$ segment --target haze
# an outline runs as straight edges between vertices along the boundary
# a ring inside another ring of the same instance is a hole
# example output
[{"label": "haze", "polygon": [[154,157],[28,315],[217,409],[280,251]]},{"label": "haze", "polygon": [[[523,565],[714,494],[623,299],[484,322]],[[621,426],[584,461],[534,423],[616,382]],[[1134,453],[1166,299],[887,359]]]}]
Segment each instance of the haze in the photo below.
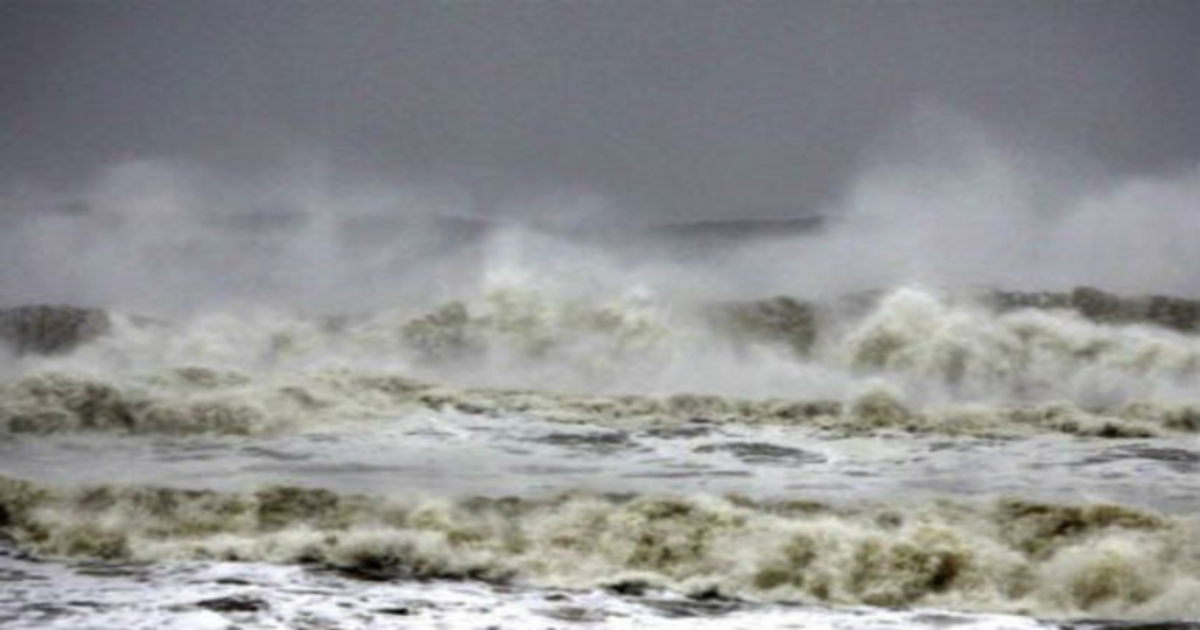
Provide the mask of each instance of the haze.
[{"label": "haze", "polygon": [[[5,299],[125,299],[134,285],[183,294],[234,284],[251,293],[281,282],[291,291],[313,280],[279,280],[298,265],[332,288],[352,278],[378,288],[356,263],[350,271],[328,223],[308,221],[305,236],[280,249],[215,247],[207,240],[212,224],[286,224],[296,209],[344,219],[349,214],[468,217],[544,224],[657,223],[822,217],[845,222],[817,246],[737,256],[729,275],[762,278],[762,253],[829,267],[825,283],[762,283],[766,289],[843,288],[847,277],[864,286],[958,269],[952,280],[1056,285],[1091,280],[1124,290],[1196,292],[1197,170],[1200,163],[1200,4],[1162,0],[1151,2],[354,2],[7,2],[0,6],[0,197],[6,235],[0,284]],[[151,260],[185,242],[198,254],[168,281]],[[396,261],[371,262],[380,279],[395,273]],[[82,257],[74,267],[58,257],[64,248]],[[226,278],[233,250],[240,281]],[[938,256],[911,255],[938,245]]]}]

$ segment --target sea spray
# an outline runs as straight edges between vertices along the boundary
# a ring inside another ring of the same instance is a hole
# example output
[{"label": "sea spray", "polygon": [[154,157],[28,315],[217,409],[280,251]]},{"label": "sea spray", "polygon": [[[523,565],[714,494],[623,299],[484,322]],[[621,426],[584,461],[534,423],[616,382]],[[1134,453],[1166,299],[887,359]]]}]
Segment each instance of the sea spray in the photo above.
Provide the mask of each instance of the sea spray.
[{"label": "sea spray", "polygon": [[316,563],[375,578],[468,578],[556,587],[664,588],[763,600],[1035,612],[1042,616],[1187,617],[1200,614],[1200,530],[1195,519],[1103,504],[1059,505],[1007,499],[985,504],[955,502],[834,505],[798,500],[758,501],[736,496],[614,496],[571,493],[541,498],[381,498],[338,494],[322,489],[274,486],[243,494],[109,485],[61,488],[0,477],[0,529],[20,546],[38,554],[138,561],[220,560]]}]

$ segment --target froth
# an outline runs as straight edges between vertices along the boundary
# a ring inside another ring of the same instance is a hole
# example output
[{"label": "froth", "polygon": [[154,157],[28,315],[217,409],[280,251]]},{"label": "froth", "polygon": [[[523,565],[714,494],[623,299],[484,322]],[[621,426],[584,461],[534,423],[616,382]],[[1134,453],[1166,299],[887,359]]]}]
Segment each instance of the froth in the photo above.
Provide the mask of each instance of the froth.
[{"label": "froth", "polygon": [[137,487],[99,487],[63,490],[3,478],[0,483],[4,531],[23,546],[44,554],[142,560],[203,559],[315,562],[374,577],[465,577],[559,587],[668,588],[685,592],[771,600],[1033,612],[1037,614],[1186,618],[1200,613],[1198,525],[1192,520],[1107,505],[1049,505],[1006,500],[991,504],[882,505],[838,507],[800,501],[760,503],[734,497],[613,497],[573,494],[541,499],[376,499],[313,489],[270,487],[247,495]]},{"label": "froth", "polygon": [[894,429],[976,434],[1019,434],[1042,431],[1118,436],[1195,432],[1200,424],[1200,336],[1139,322],[1108,322],[1063,308],[996,307],[994,303],[925,289],[907,288],[880,295],[811,304],[785,297],[757,302],[694,305],[672,304],[644,294],[559,300],[548,295],[510,289],[422,313],[401,308],[334,317],[304,317],[261,309],[239,314],[207,313],[175,323],[108,314],[106,333],[67,354],[18,356],[3,362],[12,379],[0,387],[0,424],[13,430],[48,431],[87,429],[162,432],[255,432],[335,425],[401,414],[414,407],[603,424],[671,423],[693,418],[749,423],[794,422],[848,430]]}]

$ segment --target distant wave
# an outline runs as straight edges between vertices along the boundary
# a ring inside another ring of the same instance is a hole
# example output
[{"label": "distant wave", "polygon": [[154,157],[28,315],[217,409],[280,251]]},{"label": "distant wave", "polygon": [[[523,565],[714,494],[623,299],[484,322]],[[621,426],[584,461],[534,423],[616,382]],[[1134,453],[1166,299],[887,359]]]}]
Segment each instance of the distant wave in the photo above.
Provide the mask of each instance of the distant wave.
[{"label": "distant wave", "polygon": [[17,353],[6,361],[9,378],[0,384],[0,426],[9,431],[41,433],[84,430],[183,433],[255,433],[336,425],[349,419],[388,416],[416,407],[491,414],[525,413],[552,420],[644,425],[702,418],[720,422],[801,423],[854,433],[887,430],[983,435],[1020,435],[1041,432],[1127,437],[1200,432],[1200,337],[1192,333],[1200,305],[1178,298],[1120,298],[1087,288],[1064,294],[989,292],[965,298],[912,288],[824,302],[806,302],[789,298],[701,305],[690,310],[643,300],[559,301],[535,293],[497,292],[475,302],[454,302],[424,314],[398,310],[334,317],[299,317],[273,312],[208,314],[175,323],[70,307],[23,307],[0,312],[0,334]]},{"label": "distant wave", "polygon": [[32,305],[0,310],[0,339],[5,342],[17,353],[51,354],[69,351],[108,332],[110,323],[108,314],[104,310],[66,306]]},{"label": "distant wave", "polygon": [[[1124,297],[1089,287],[1079,287],[1069,292],[986,290],[967,293],[968,297],[998,314],[1019,310],[1070,311],[1098,324],[1122,325],[1143,324],[1186,333],[1200,332],[1200,300],[1169,296]],[[725,324],[723,332],[735,337],[782,340],[801,353],[806,352],[818,334],[818,314],[828,320],[833,306],[856,313],[877,305],[892,292],[876,291],[851,294],[835,300],[813,301],[783,296],[760,300],[712,304],[704,307],[710,318]],[[18,353],[50,354],[69,351],[110,331],[110,314],[102,309],[59,305],[28,305],[0,309],[0,339]],[[469,319],[463,302],[452,302],[406,324],[414,343],[419,345],[421,334],[435,334],[434,329],[466,325]],[[508,296],[518,300],[527,297],[515,293]],[[333,317],[330,322],[347,321],[342,317]],[[143,317],[138,319],[144,324],[153,320]]]},{"label": "distant wave", "polygon": [[1012,437],[1051,433],[1108,438],[1200,434],[1200,405],[1142,402],[1114,408],[1085,408],[1067,403],[1032,405],[950,405],[925,409],[912,409],[884,391],[869,392],[849,400],[753,399],[684,394],[661,398],[631,395],[577,395],[531,390],[462,389],[420,383],[399,375],[378,373],[318,372],[254,379],[237,372],[218,372],[201,368],[178,368],[119,381],[55,373],[31,375],[0,387],[0,431],[27,434],[93,431],[127,434],[264,434],[285,431],[324,431],[352,428],[415,410],[446,411],[492,417],[520,417],[575,424],[581,423],[625,429],[677,427],[693,422],[808,426],[846,434],[893,432]]}]

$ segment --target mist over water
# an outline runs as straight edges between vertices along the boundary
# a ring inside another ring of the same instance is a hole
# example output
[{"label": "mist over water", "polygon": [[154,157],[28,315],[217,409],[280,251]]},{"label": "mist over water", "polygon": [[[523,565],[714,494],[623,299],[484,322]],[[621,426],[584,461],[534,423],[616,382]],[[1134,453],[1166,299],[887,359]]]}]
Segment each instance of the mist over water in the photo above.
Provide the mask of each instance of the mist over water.
[{"label": "mist over water", "polygon": [[[1186,620],[1197,616],[1196,436],[1200,428],[1200,306],[1196,301],[1198,171],[1119,179],[994,141],[981,126],[927,112],[890,137],[838,201],[803,221],[663,225],[605,220],[606,201],[591,195],[530,195],[522,204],[563,204],[558,222],[524,222],[476,217],[472,196],[443,186],[347,185],[317,162],[254,180],[185,163],[149,159],[116,165],[62,195],[9,195],[3,293],[9,300],[101,306],[101,311],[35,307],[6,311],[0,412],[2,525],[16,546],[44,557],[91,557],[120,562],[180,563],[182,575],[147,577],[169,593],[177,580],[236,560],[266,599],[249,609],[290,615],[291,587],[265,586],[274,564],[298,564],[411,586],[411,579],[447,579],[440,597],[467,598],[463,580],[592,594],[597,612],[629,605],[628,595],[727,599],[770,624],[780,605],[927,607],[970,612],[967,623],[1025,628],[1039,617]],[[66,620],[88,616],[34,589],[13,607],[50,605]],[[135,620],[169,619],[202,603],[137,613]],[[533,604],[493,592],[489,610]],[[325,582],[332,595],[354,587],[353,582]],[[995,622],[984,613],[1034,614]],[[37,573],[14,558],[13,576]],[[375,510],[362,493],[394,502]],[[638,543],[616,546],[631,527]]]},{"label": "mist over water", "polygon": [[1163,3],[1158,11],[1013,5],[722,4],[291,5],[62,5],[63,14],[17,3],[0,9],[1,50],[46,60],[17,71],[0,59],[0,81],[23,98],[0,98],[0,137],[16,148],[0,157],[0,623],[12,628],[459,627],[750,627],[1067,629],[1194,628],[1200,615],[1200,179],[1190,104],[1194,5]]},{"label": "mist over water", "polygon": [[[563,294],[620,294],[634,290],[690,298],[760,297],[773,294],[834,295],[910,284],[1063,290],[1083,284],[1128,294],[1197,295],[1199,254],[1192,237],[1200,226],[1194,207],[1200,185],[1200,166],[1185,166],[1160,175],[1109,177],[1067,159],[1001,144],[982,127],[959,116],[923,112],[891,136],[836,201],[811,213],[822,219],[809,231],[716,239],[672,237],[670,227],[605,218],[617,215],[603,197],[568,191],[515,198],[507,215],[519,217],[525,207],[553,205],[556,219],[549,223],[482,217],[476,197],[449,186],[406,182],[351,183],[316,160],[250,178],[185,162],[149,158],[110,165],[77,187],[51,194],[13,191],[6,195],[0,287],[7,303],[60,302],[149,309],[215,307],[247,302],[330,312],[416,300],[427,305],[508,285]],[[734,221],[719,226],[736,235],[740,225]]]}]

